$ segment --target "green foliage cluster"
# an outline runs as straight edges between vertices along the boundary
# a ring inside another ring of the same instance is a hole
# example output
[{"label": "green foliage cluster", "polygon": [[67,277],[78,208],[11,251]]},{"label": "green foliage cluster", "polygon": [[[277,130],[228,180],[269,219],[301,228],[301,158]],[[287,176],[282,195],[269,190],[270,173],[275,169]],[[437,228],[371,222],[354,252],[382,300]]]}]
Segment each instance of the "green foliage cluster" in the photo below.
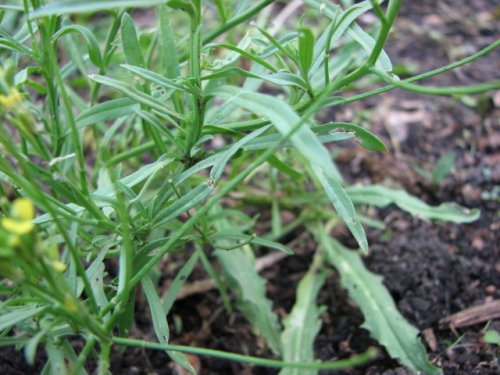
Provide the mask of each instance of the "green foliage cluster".
[{"label": "green foliage cluster", "polygon": [[[320,369],[341,369],[365,363],[377,354],[372,350],[346,360],[326,362],[315,361],[313,347],[325,306],[317,306],[317,297],[333,267],[341,275],[342,283],[367,318],[363,325],[390,355],[409,368],[429,375],[442,373],[428,361],[416,329],[402,318],[380,278],[366,270],[359,256],[370,248],[362,225],[382,225],[360,214],[366,206],[396,205],[418,218],[462,223],[475,220],[480,213],[447,203],[434,208],[405,192],[381,186],[346,186],[330,154],[336,142],[351,138],[373,153],[386,150],[383,142],[362,125],[340,122],[320,123],[318,113],[397,88],[430,95],[463,95],[499,88],[498,82],[462,87],[428,87],[416,82],[471,62],[498,47],[498,42],[456,63],[402,80],[392,73],[392,62],[383,49],[403,0],[344,2],[342,7],[330,1],[304,0],[305,16],[288,26],[270,27],[273,0],[110,0],[64,1],[24,0],[0,4],[0,192],[1,196],[0,257],[0,345],[14,345],[23,349],[28,362],[33,363],[38,345],[44,346],[48,358],[43,372],[84,374],[88,356],[96,356],[100,374],[108,374],[111,345],[134,346],[166,351],[175,362],[195,373],[184,353],[192,353],[281,368],[281,374],[317,374]],[[214,350],[169,344],[169,313],[182,287],[196,266],[203,268],[216,284],[228,313],[239,308],[278,359],[265,359]],[[317,244],[314,259],[298,286],[295,306],[281,322],[266,295],[266,281],[255,269],[256,257],[266,249],[294,255],[280,240],[298,229],[311,233]],[[140,289],[148,302],[157,343],[129,338],[134,320],[136,291]],[[167,291],[160,291],[161,262],[173,254],[183,253],[185,261]],[[359,251],[342,247],[330,234],[335,225],[346,225],[359,245]],[[246,214],[253,204],[271,213],[269,232],[255,234],[259,217]],[[133,17],[142,13],[135,8],[152,8],[153,22],[139,27]],[[359,16],[373,11],[378,22],[366,31],[357,24]],[[385,86],[367,89],[366,76],[372,76]],[[283,209],[297,213],[293,222],[282,222]],[[85,344],[79,352],[71,345],[76,335]],[[347,89],[360,83],[362,94],[349,95]],[[436,173],[435,180],[443,179],[447,171]]]}]

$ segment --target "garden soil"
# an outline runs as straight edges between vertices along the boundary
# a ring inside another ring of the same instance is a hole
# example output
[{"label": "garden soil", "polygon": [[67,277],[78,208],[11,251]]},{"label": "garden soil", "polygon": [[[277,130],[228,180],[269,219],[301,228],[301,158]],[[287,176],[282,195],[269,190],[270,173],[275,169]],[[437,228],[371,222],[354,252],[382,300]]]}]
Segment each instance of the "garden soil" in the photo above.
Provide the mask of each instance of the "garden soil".
[{"label": "garden soil", "polygon": [[[500,221],[499,217],[500,173],[500,92],[492,93],[475,98],[432,98],[395,91],[322,114],[328,120],[361,122],[369,120],[373,131],[390,147],[386,153],[367,152],[355,144],[342,144],[336,161],[349,183],[379,183],[404,189],[433,205],[452,200],[468,208],[479,208],[482,216],[476,222],[460,225],[424,222],[393,207],[369,211],[370,216],[384,222],[386,229],[368,229],[371,253],[364,260],[368,268],[382,276],[401,313],[420,330],[432,362],[441,367],[446,375],[491,375],[500,373],[498,346],[486,344],[482,336],[486,328],[500,330],[499,312],[500,286]],[[427,71],[457,60],[484,47],[499,37],[500,9],[496,1],[441,0],[406,1],[387,49],[400,72]],[[247,322],[238,312],[227,315],[217,292],[213,290],[191,295],[176,302],[171,317],[172,343],[206,347],[259,356],[272,357],[263,342],[253,335]],[[332,272],[319,297],[319,304],[326,306],[321,330],[315,344],[316,356],[324,360],[347,358],[377,344],[362,327],[363,316],[339,285],[339,276]],[[287,239],[296,255],[282,259],[261,272],[269,280],[268,293],[278,314],[283,318],[294,303],[296,285],[307,269],[315,247],[313,240],[298,231]],[[164,352],[133,349],[121,351],[115,348],[111,360],[112,374],[185,374],[172,363]],[[464,85],[500,79],[500,51],[495,51],[484,58],[454,72],[424,81],[430,85]],[[249,366],[206,357],[188,356],[202,374],[277,374],[277,370]],[[1,348],[0,353],[0,374],[37,374],[45,356],[42,349],[34,367],[25,365],[22,353],[12,348]],[[367,366],[335,374],[411,375],[380,348],[381,357]],[[139,308],[132,336],[154,341],[149,312],[142,296],[138,291]],[[440,158],[454,154],[453,168],[442,176],[431,178]],[[335,234],[347,246],[356,246],[345,229],[339,228]],[[176,270],[166,266],[167,272],[162,278],[167,287]],[[366,17],[361,20],[368,24],[374,20]],[[269,214],[262,212],[263,221]]]}]

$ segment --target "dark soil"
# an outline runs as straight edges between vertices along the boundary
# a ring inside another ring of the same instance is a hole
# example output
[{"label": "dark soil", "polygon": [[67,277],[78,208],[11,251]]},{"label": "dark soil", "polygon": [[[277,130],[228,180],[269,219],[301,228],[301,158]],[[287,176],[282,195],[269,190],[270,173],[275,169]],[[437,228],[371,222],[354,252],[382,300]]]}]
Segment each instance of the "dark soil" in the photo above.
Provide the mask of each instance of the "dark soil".
[{"label": "dark soil", "polygon": [[[331,120],[370,121],[372,129],[391,149],[383,154],[372,153],[352,145],[344,145],[338,159],[339,165],[349,182],[379,183],[402,188],[432,204],[454,201],[467,207],[481,209],[481,218],[474,223],[463,225],[430,223],[415,219],[393,207],[371,211],[372,216],[385,222],[386,230],[368,230],[371,252],[365,260],[371,270],[384,276],[384,280],[402,314],[421,331],[432,361],[448,375],[500,374],[499,349],[482,341],[484,327],[500,330],[500,321],[484,322],[471,326],[453,329],[439,324],[440,320],[456,312],[500,298],[500,223],[499,219],[500,171],[500,93],[481,96],[479,105],[444,98],[426,97],[395,91],[344,108],[331,115]],[[498,1],[435,0],[406,1],[387,50],[393,61],[410,67],[418,62],[418,71],[427,71],[459,59],[484,47],[498,38]],[[179,300],[173,307],[172,317],[183,325],[178,335],[172,326],[172,343],[200,346],[260,356],[271,356],[264,344],[251,334],[249,325],[239,312],[227,317],[217,292],[212,291]],[[364,317],[339,286],[338,275],[332,274],[319,298],[320,304],[327,306],[321,331],[316,341],[316,356],[325,360],[345,358],[377,345],[366,330],[359,328]],[[314,246],[311,239],[303,238],[294,248],[296,256],[286,258],[263,272],[269,282],[269,295],[277,312],[284,316],[294,303],[295,287],[308,266]],[[165,353],[128,348],[123,352],[114,351],[110,368],[114,374],[179,374]],[[423,82],[432,85],[461,85],[500,79],[500,50],[457,71]],[[248,366],[210,358],[190,356],[202,374],[277,374],[276,370]],[[25,374],[39,371],[41,367],[29,368],[20,353],[8,348],[1,350],[0,374]],[[410,374],[384,353],[380,359],[363,368],[335,373],[397,375]],[[415,169],[431,172],[439,159],[450,152],[456,153],[453,171],[438,184],[422,177]],[[147,308],[140,307],[133,336],[154,340]],[[346,245],[355,245],[344,230],[337,233]]]}]

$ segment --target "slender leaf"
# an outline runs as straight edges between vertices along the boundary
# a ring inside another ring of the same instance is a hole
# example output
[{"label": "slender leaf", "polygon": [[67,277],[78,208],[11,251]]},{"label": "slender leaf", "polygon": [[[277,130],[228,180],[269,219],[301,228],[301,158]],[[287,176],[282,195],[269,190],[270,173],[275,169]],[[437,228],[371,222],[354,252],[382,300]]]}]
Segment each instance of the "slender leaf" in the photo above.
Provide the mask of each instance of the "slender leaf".
[{"label": "slender leaf", "polygon": [[117,8],[142,7],[151,7],[165,3],[165,0],[89,0],[82,2],[83,1],[67,0],[66,0],[52,2],[45,6],[40,7],[31,13],[31,18],[46,17],[46,16],[67,14],[72,13],[87,13],[101,11],[106,11]]},{"label": "slender leaf", "polygon": [[196,251],[191,256],[184,264],[172,282],[165,294],[163,300],[162,307],[165,315],[168,315],[176,299],[179,292],[194,269],[200,257],[200,252]]},{"label": "slender leaf", "polygon": [[[276,314],[272,310],[272,303],[266,296],[266,281],[257,273],[253,259],[246,249],[237,249],[232,251],[218,250],[214,253],[221,266],[225,280],[236,295],[237,299],[237,306],[244,314],[251,324],[253,329],[256,334],[265,338],[269,346],[275,354],[279,355],[282,351],[280,337],[280,328]],[[222,218],[215,221],[216,229],[227,231],[229,226],[228,221]],[[213,215],[219,213],[221,208],[217,207],[212,210]],[[230,231],[235,234],[239,233],[237,227]],[[229,242],[223,245],[231,245]]]},{"label": "slender leaf", "polygon": [[122,64],[121,66],[126,69],[143,78],[149,81],[170,89],[182,91],[187,93],[191,93],[189,89],[181,85],[176,83],[172,80],[164,77],[158,74],[147,69],[142,68],[138,66],[135,66],[127,64]]},{"label": "slender leaf", "polygon": [[375,339],[386,348],[391,357],[396,358],[404,365],[416,372],[431,375],[443,374],[441,370],[433,365],[428,360],[424,345],[420,342],[418,330],[408,323],[398,311],[392,298],[382,282],[382,278],[366,269],[361,259],[354,251],[350,251],[344,248],[337,242],[328,237],[322,228],[316,232],[316,239],[325,248],[328,259],[340,273],[342,286],[347,289],[349,295],[357,304],[363,313],[365,320],[362,327],[368,330]]},{"label": "slender leaf", "polygon": [[65,360],[63,352],[52,340],[48,340],[45,345],[45,350],[48,357],[48,361],[46,365],[50,367],[50,375],[68,375],[68,370],[66,367]]},{"label": "slender leaf", "polygon": [[136,28],[131,17],[126,13],[124,13],[121,20],[121,36],[123,49],[127,63],[131,65],[139,66],[144,68],[146,66],[144,58],[141,47],[139,41]]},{"label": "slender leaf", "polygon": [[169,17],[167,6],[162,5],[159,12],[160,24],[160,38],[159,42],[160,50],[160,55],[166,72],[166,76],[171,79],[174,79],[180,76],[180,69],[177,54],[177,50],[173,32],[170,26]]},{"label": "slender leaf", "polygon": [[348,188],[348,193],[354,203],[373,205],[379,207],[385,207],[392,203],[395,204],[403,210],[408,212],[417,218],[444,221],[448,221],[460,224],[472,222],[478,219],[481,212],[477,209],[470,209],[462,207],[455,203],[443,203],[438,206],[431,206],[402,190],[392,189],[379,185],[372,185],[370,186],[355,186]]},{"label": "slender leaf", "polygon": [[[294,145],[310,163],[313,171],[336,209],[363,250],[367,252],[368,244],[364,230],[358,218],[351,200],[344,190],[340,182],[340,176],[332,161],[328,151],[321,143],[310,128],[305,124],[289,138]],[[281,134],[285,134],[295,125],[302,121],[295,111],[282,101],[277,98],[267,95],[247,91],[234,87],[224,86],[215,89],[208,94],[221,97],[226,100],[269,119]]]},{"label": "slender leaf", "polygon": [[[369,56],[370,55],[375,45],[375,40],[360,27],[354,22],[347,31],[346,33],[359,43]],[[387,72],[392,72],[393,68],[392,64],[386,52],[383,49],[381,53],[377,60],[375,65],[381,69]]]},{"label": "slender leaf", "polygon": [[87,28],[83,26],[79,25],[69,25],[64,27],[63,27],[55,33],[52,37],[53,41],[57,41],[60,37],[66,34],[74,32],[80,33],[84,38],[86,40],[88,49],[89,57],[93,64],[98,67],[103,68],[103,61],[98,42],[93,33]]},{"label": "slender leaf", "polygon": [[[150,164],[145,165],[137,171],[119,180],[118,183],[129,188],[133,187],[147,179],[155,177],[156,173],[169,164],[172,160],[165,157],[160,157],[158,160]],[[112,184],[94,191],[91,195],[95,197],[100,197],[95,202],[98,207],[108,206],[110,204],[102,200],[104,199],[108,200],[115,197],[116,192]],[[33,223],[39,224],[53,220],[49,214],[45,214],[35,218]],[[75,204],[71,203],[66,205],[66,207],[74,211],[75,214],[84,211],[84,208]]]},{"label": "slender leaf", "polygon": [[302,75],[306,77],[312,64],[313,59],[314,39],[314,35],[312,31],[308,28],[301,28],[299,35],[299,60],[300,66],[302,73]]},{"label": "slender leaf", "polygon": [[[165,313],[163,309],[161,301],[149,276],[145,276],[142,280],[142,286],[147,299],[151,314],[151,318],[153,323],[153,327],[156,336],[159,342],[164,344],[168,344],[169,338],[169,328]],[[166,352],[174,361],[178,363],[192,374],[196,374],[196,372],[191,365],[184,354],[180,352],[168,351]]]},{"label": "slender leaf", "polygon": [[326,124],[325,127],[331,126],[331,129],[342,129],[353,133],[359,139],[359,143],[364,147],[369,150],[374,151],[386,151],[386,147],[384,143],[376,136],[369,131],[360,126],[350,123],[336,122],[334,123]]},{"label": "slender leaf", "polygon": [[249,142],[258,137],[270,128],[270,126],[265,126],[249,134],[236,142],[227,149],[227,151],[223,152],[219,159],[214,164],[211,171],[210,176],[216,182],[218,182],[222,175],[227,164],[232,157],[243,147]]},{"label": "slender leaf", "polygon": [[21,309],[17,309],[7,313],[0,315],[0,331],[2,331],[28,319],[33,317],[44,311],[47,308],[42,306],[40,307],[28,306],[27,308]]},{"label": "slender leaf", "polygon": [[[234,233],[230,233],[218,232],[218,233],[210,237],[211,240],[216,241],[225,240],[236,241],[240,241],[246,244],[247,243],[253,244],[269,248],[278,250],[290,255],[294,254],[292,250],[286,246],[274,241],[269,240],[264,238],[244,234]],[[217,247],[217,244],[214,246]]]},{"label": "slender leaf", "polygon": [[134,113],[141,106],[130,98],[120,98],[101,103],[88,108],[80,113],[80,114],[76,119],[77,128],[81,128],[98,123],[116,119],[127,116]]},{"label": "slender leaf", "polygon": [[155,110],[160,114],[171,121],[172,123],[176,122],[171,118],[184,119],[180,115],[173,111],[168,109],[165,104],[161,102],[157,99],[143,92],[138,90],[123,82],[110,78],[95,74],[88,77],[93,80],[102,84],[116,89],[120,91],[125,95],[129,97],[137,102],[145,105]]},{"label": "slender leaf", "polygon": [[[321,269],[323,261],[321,254],[317,254],[314,259],[309,270],[301,280],[298,286],[296,300],[291,312],[284,320],[284,330],[281,336],[281,340],[283,349],[283,360],[290,362],[314,362],[314,341],[321,327],[321,322],[320,318],[321,310],[316,303],[317,297],[326,279],[326,273]],[[318,372],[314,370],[284,369],[280,373],[280,375],[316,375]]]},{"label": "slender leaf", "polygon": [[153,227],[157,227],[165,224],[176,218],[181,214],[196,206],[208,197],[213,190],[213,186],[208,183],[202,183],[191,190],[187,193],[183,195],[168,207],[158,213],[155,217]]}]

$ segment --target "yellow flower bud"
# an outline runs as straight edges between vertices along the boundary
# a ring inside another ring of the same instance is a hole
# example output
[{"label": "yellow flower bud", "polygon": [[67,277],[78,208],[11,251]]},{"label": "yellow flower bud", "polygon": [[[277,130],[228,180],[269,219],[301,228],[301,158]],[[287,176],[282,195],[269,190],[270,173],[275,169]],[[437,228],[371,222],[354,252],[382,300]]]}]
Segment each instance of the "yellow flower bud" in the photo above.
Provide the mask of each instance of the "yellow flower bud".
[{"label": "yellow flower bud", "polygon": [[13,204],[11,210],[11,214],[13,218],[24,221],[33,220],[35,216],[35,209],[33,203],[29,199],[23,198],[18,198]]},{"label": "yellow flower bud", "polygon": [[16,110],[18,107],[22,102],[22,97],[18,90],[16,88],[12,88],[10,93],[8,94],[10,95],[0,95],[0,105],[4,107],[5,109],[10,110]]},{"label": "yellow flower bud", "polygon": [[32,231],[34,227],[34,225],[31,220],[27,221],[18,220],[10,218],[2,218],[1,222],[4,229],[13,234],[19,235],[23,235],[28,233]]},{"label": "yellow flower bud", "polygon": [[28,233],[32,231],[34,227],[34,223],[32,221],[35,216],[35,209],[32,202],[25,198],[20,198],[15,201],[12,205],[11,210],[11,217],[5,217],[1,219],[1,223],[4,229],[9,232],[16,235],[23,235]]},{"label": "yellow flower bud", "polygon": [[57,260],[55,260],[50,263],[53,269],[58,272],[63,272],[66,270],[67,266],[66,264]]}]

